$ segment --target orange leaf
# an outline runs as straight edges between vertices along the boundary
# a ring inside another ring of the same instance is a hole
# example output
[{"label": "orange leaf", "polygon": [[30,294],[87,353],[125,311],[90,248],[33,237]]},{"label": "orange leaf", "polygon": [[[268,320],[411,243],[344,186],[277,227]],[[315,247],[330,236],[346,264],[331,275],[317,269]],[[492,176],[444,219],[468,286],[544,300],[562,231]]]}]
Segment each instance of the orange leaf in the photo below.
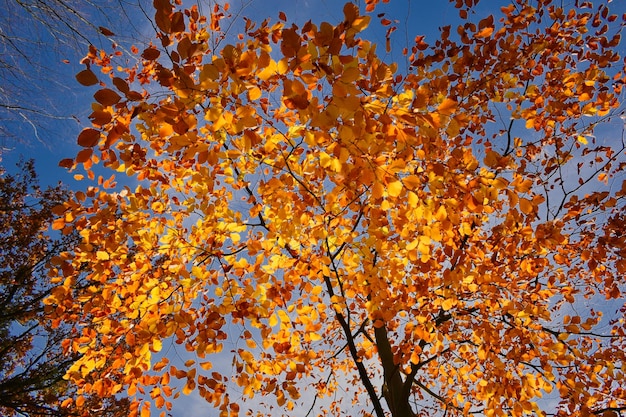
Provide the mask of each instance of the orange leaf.
[{"label": "orange leaf", "polygon": [[475,37],[478,38],[486,38],[492,35],[494,28],[492,27],[486,27],[475,34]]},{"label": "orange leaf", "polygon": [[112,116],[110,112],[106,111],[94,111],[89,116],[89,117],[94,125],[98,126],[102,126],[108,123],[112,120]]},{"label": "orange leaf", "polygon": [[150,403],[146,402],[144,402],[144,403],[141,407],[140,417],[150,417]]},{"label": "orange leaf", "polygon": [[453,114],[456,109],[457,105],[456,101],[453,100],[449,98],[445,98],[443,102],[438,106],[438,113],[444,115],[449,115]]},{"label": "orange leaf", "polygon": [[534,212],[534,207],[531,200],[524,198],[520,198],[519,201],[519,205],[522,212],[526,214],[530,214]]},{"label": "orange leaf", "polygon": [[52,230],[62,230],[65,226],[66,223],[64,218],[56,218],[52,223]]}]

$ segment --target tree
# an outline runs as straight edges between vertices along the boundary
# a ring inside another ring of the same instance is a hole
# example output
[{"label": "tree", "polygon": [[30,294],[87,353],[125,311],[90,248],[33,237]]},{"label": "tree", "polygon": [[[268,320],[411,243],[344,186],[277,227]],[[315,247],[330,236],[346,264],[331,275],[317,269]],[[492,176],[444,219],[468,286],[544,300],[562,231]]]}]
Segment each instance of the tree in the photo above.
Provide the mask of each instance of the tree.
[{"label": "tree", "polygon": [[[69,197],[69,192],[60,185],[43,190],[39,187],[33,161],[20,163],[20,173],[11,176],[1,169],[0,188],[0,304],[0,361],[3,365],[0,371],[0,412],[6,416],[67,416],[76,415],[74,411],[61,407],[61,403],[75,391],[63,378],[69,367],[79,356],[63,354],[62,341],[71,336],[71,328],[62,325],[53,329],[45,317],[43,299],[51,295],[51,286],[45,284],[46,264],[52,257],[70,249],[76,241],[76,236],[71,234],[54,239],[47,232],[52,215],[52,208]],[[126,416],[128,401],[120,400],[107,404],[97,416]],[[93,409],[104,406],[98,398],[90,398],[89,403]]]},{"label": "tree", "polygon": [[[404,51],[407,67],[385,62],[376,55],[376,45],[360,37],[381,6],[369,1],[365,11],[347,2],[342,22],[295,25],[281,11],[277,23],[248,21],[238,41],[230,45],[219,35],[229,9],[216,6],[205,18],[195,6],[182,11],[166,0],[154,1],[158,43],[140,52],[141,64],[120,70],[111,67],[105,51],[91,51],[83,77],[97,78],[109,86],[95,91],[91,125],[77,137],[83,150],[60,165],[85,169],[93,186],[65,203],[54,226],[65,234],[77,229],[83,241],[58,259],[54,294],[47,301],[59,319],[83,329],[66,350],[84,354],[67,373],[82,393],[116,394],[123,387],[136,396],[133,413],[149,414],[150,404],[171,409],[170,398],[196,391],[225,415],[237,415],[246,400],[268,396],[265,412],[275,414],[275,405],[288,415],[295,406],[323,415],[367,415],[403,417],[433,415],[616,415],[626,409],[624,299],[625,254],[623,105],[624,63],[618,52],[625,16],[614,15],[605,3],[516,0],[493,15],[479,16],[478,1],[455,1],[462,24],[441,29],[440,38],[430,45],[420,36]],[[164,342],[182,345],[193,357],[182,366],[162,351]],[[221,352],[232,360],[232,372],[211,369]],[[74,282],[82,273],[90,284],[86,291],[73,293]],[[383,12],[376,15],[391,37],[393,21]],[[93,170],[122,174],[120,185]],[[349,392],[338,400],[339,389]]]}]

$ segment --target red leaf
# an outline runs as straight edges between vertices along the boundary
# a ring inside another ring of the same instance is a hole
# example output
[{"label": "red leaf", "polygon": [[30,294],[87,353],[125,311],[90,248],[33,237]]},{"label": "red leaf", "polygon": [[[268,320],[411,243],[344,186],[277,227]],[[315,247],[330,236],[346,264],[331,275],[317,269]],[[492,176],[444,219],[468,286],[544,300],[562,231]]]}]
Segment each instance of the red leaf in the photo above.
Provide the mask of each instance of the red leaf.
[{"label": "red leaf", "polygon": [[121,98],[115,91],[111,89],[106,88],[98,91],[93,95],[96,101],[104,106],[111,106],[119,102]]},{"label": "red leaf", "polygon": [[115,34],[111,31],[105,27],[101,26],[99,26],[99,29],[102,34],[106,36],[115,36]]},{"label": "red leaf", "polygon": [[75,162],[78,163],[83,163],[88,161],[92,155],[93,153],[93,149],[91,148],[86,148],[88,149],[84,149],[79,152],[78,153]]},{"label": "red leaf", "polygon": [[66,168],[72,168],[74,164],[74,160],[71,158],[66,158],[62,160],[61,160],[58,165],[61,167]]},{"label": "red leaf", "polygon": [[88,86],[94,85],[98,83],[98,79],[91,69],[86,69],[75,75],[76,79],[81,85]]},{"label": "red leaf", "polygon": [[96,146],[100,138],[100,131],[90,128],[86,128],[79,134],[77,142],[80,146],[85,147],[91,147]]},{"label": "red leaf", "polygon": [[145,49],[142,54],[141,57],[147,60],[154,60],[158,58],[160,54],[160,51],[153,47],[148,47],[150,48]]},{"label": "red leaf", "polygon": [[121,92],[125,94],[129,92],[129,86],[127,82],[121,78],[117,77],[114,77],[112,81],[116,88]]},{"label": "red leaf", "polygon": [[112,120],[112,116],[110,112],[106,111],[94,111],[89,115],[89,119],[91,119],[92,123],[97,126],[102,126],[108,123]]},{"label": "red leaf", "polygon": [[170,29],[172,33],[177,33],[186,31],[185,30],[185,25],[184,16],[182,12],[175,12],[171,17],[171,22]]}]

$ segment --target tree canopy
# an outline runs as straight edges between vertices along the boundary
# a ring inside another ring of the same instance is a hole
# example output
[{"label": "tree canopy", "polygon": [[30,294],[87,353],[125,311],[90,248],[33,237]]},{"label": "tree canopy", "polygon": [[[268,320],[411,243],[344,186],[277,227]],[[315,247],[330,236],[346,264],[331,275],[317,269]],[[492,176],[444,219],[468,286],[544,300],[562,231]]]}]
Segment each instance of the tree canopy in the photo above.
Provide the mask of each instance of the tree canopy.
[{"label": "tree canopy", "polygon": [[[624,296],[626,263],[624,223],[625,167],[622,90],[626,77],[618,46],[626,16],[613,13],[607,1],[516,0],[487,15],[479,15],[478,0],[454,1],[462,23],[441,28],[439,40],[429,43],[419,36],[402,51],[407,65],[384,61],[376,52],[383,47],[364,38],[369,24],[394,28],[394,17],[381,13],[376,1],[345,5],[341,21],[295,25],[281,11],[276,20],[247,20],[239,39],[229,44],[223,35],[229,7],[217,5],[203,16],[196,5],[185,10],[167,0],[154,0],[156,41],[145,50],[134,50],[137,65],[115,66],[113,52],[92,47],[77,78],[84,85],[95,85],[90,125],[79,134],[80,153],[60,165],[84,170],[89,187],[57,208],[54,229],[80,235],[81,243],[53,259],[51,278],[57,285],[46,302],[56,324],[70,323],[81,331],[63,344],[68,354],[81,354],[65,376],[85,395],[113,396],[125,392],[135,399],[131,415],[170,410],[172,397],[197,392],[225,416],[243,414],[248,406],[268,415],[291,415],[295,407],[316,415],[419,416],[615,415],[626,409]],[[176,364],[163,350],[167,343],[182,346],[192,359]],[[89,283],[77,291],[78,280]]]}]

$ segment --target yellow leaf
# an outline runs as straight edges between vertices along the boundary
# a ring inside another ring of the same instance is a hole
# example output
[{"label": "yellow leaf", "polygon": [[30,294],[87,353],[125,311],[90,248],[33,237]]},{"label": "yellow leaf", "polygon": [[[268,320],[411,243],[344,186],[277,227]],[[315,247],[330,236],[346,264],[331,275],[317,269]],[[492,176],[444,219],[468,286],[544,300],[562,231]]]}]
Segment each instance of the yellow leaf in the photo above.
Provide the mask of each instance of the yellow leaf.
[{"label": "yellow leaf", "polygon": [[587,138],[581,135],[578,135],[577,138],[578,142],[583,143],[581,144],[587,145],[588,143],[588,142]]},{"label": "yellow leaf", "polygon": [[406,247],[407,252],[408,251],[411,251],[418,247],[419,241],[419,239],[415,239],[409,243]]},{"label": "yellow leaf", "polygon": [[367,15],[363,16],[360,16],[355,19],[352,23],[352,27],[358,31],[362,31],[368,27],[371,18]]},{"label": "yellow leaf", "polygon": [[309,332],[308,335],[311,341],[318,341],[322,339],[322,337],[319,333],[315,332]]},{"label": "yellow leaf", "polygon": [[96,254],[97,259],[100,260],[109,260],[110,258],[109,254],[105,251],[97,251]]},{"label": "yellow leaf", "polygon": [[320,161],[320,165],[324,168],[326,168],[331,165],[332,161],[332,157],[328,154],[325,152],[320,152],[320,157],[319,155]]},{"label": "yellow leaf", "polygon": [[288,62],[286,59],[281,59],[277,64],[276,68],[279,74],[285,74],[288,70],[289,69]]},{"label": "yellow leaf", "polygon": [[254,101],[260,98],[262,94],[261,90],[257,87],[254,87],[249,90],[248,91],[248,97],[250,101]]},{"label": "yellow leaf", "polygon": [[389,196],[394,197],[398,197],[400,194],[402,190],[403,186],[401,181],[395,181],[392,182],[387,185],[387,192]]},{"label": "yellow leaf", "polygon": [[268,65],[267,67],[266,67],[261,71],[257,74],[258,78],[264,81],[266,81],[272,76],[276,74],[278,70],[276,62],[273,60],[271,60]]},{"label": "yellow leaf", "polygon": [[407,199],[408,206],[411,208],[416,208],[418,204],[419,200],[418,196],[413,191],[409,191],[407,195],[408,198]]},{"label": "yellow leaf", "polygon": [[290,322],[290,320],[287,314],[284,310],[279,310],[278,313],[278,315],[282,323],[286,323]]},{"label": "yellow leaf", "polygon": [[160,339],[156,339],[152,341],[152,349],[154,352],[158,352],[161,351],[162,347],[162,342]]}]

